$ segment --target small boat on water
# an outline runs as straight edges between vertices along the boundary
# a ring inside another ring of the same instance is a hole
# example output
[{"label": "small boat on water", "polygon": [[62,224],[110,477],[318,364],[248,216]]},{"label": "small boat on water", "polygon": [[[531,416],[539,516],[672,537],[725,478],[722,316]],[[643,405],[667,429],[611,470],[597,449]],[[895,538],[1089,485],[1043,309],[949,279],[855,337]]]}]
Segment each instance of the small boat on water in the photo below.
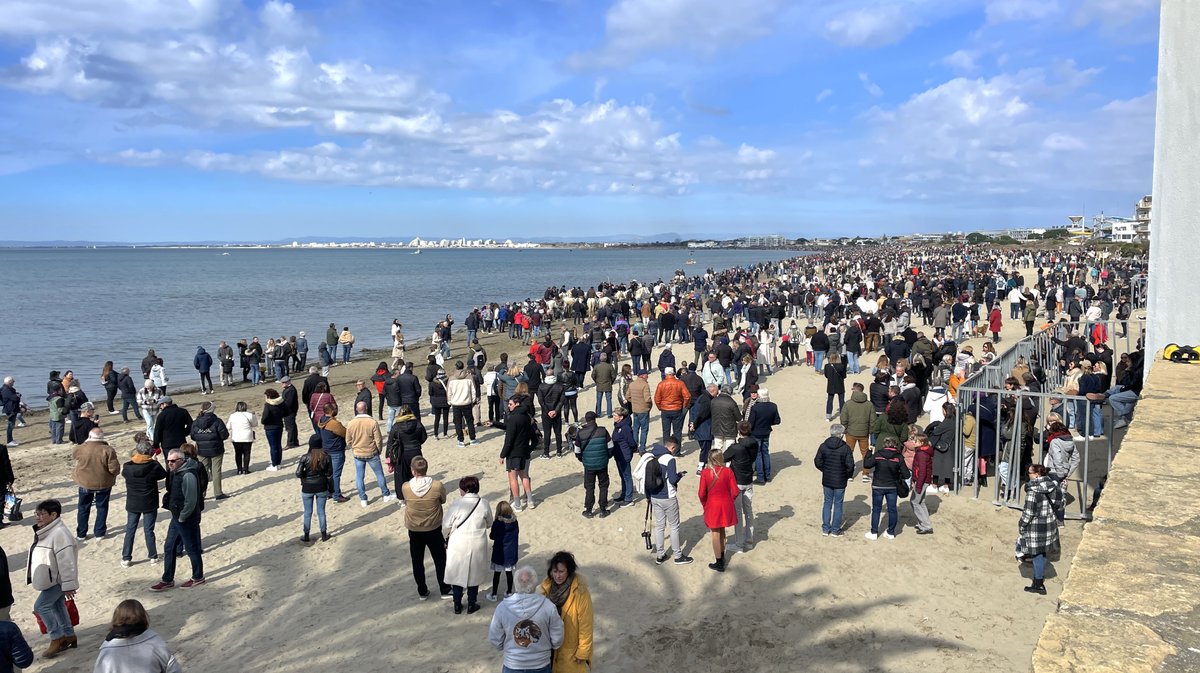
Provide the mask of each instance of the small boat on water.
[{"label": "small boat on water", "polygon": [[419,248],[411,253],[413,255],[418,255],[422,252]]},{"label": "small boat on water", "polygon": [[693,265],[698,264],[691,253],[689,253],[689,258],[685,261],[684,265]]}]

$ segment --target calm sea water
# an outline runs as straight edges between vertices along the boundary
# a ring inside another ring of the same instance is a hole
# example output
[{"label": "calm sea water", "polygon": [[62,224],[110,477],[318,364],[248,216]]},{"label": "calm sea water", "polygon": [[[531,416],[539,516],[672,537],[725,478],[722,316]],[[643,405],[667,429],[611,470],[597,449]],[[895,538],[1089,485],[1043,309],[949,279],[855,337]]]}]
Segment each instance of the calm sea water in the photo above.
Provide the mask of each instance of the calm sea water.
[{"label": "calm sea water", "polygon": [[459,327],[470,308],[487,302],[539,297],[550,284],[589,287],[603,281],[655,281],[683,268],[691,274],[795,256],[795,251],[696,250],[694,266],[684,266],[687,251],[578,249],[484,250],[427,250],[418,256],[401,249],[315,249],[214,250],[122,249],[2,249],[0,261],[5,281],[0,335],[6,347],[0,357],[0,375],[13,375],[29,406],[44,406],[44,384],[50,369],[73,370],[92,400],[104,399],[98,379],[104,361],[112,358],[118,370],[127,365],[140,383],[140,362],[149,347],[157,350],[174,385],[198,386],[192,359],[198,344],[215,356],[220,339],[231,343],[257,334],[264,345],[268,338],[306,331],[311,343],[310,362],[330,322],[351,328],[359,347],[390,347],[390,321],[400,317],[410,342],[427,337],[438,319],[452,312]]}]

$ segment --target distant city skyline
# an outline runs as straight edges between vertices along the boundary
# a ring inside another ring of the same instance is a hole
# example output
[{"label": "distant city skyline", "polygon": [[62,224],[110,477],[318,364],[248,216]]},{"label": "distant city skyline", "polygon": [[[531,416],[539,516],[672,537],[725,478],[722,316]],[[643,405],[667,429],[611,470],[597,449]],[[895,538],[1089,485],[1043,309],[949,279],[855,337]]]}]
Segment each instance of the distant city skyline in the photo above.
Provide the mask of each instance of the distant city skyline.
[{"label": "distant city skyline", "polygon": [[1135,202],[1150,192],[1158,29],[1156,0],[783,0],[423,1],[403,3],[255,0],[13,0],[0,5],[0,237],[13,241],[264,241],[314,236],[551,239],[676,234],[683,239],[777,234],[810,238],[1065,226],[1067,214],[1132,216]]}]

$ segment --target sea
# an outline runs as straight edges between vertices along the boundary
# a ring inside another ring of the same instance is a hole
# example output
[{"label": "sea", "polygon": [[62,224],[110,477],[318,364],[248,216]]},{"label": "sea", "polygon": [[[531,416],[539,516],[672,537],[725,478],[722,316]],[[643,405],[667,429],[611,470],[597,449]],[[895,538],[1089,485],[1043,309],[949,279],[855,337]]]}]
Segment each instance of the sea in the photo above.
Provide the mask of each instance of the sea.
[{"label": "sea", "polygon": [[[45,407],[45,384],[50,370],[72,370],[92,401],[104,400],[99,378],[104,361],[112,359],[117,370],[128,366],[140,385],[140,362],[150,347],[162,358],[172,388],[197,388],[199,380],[191,362],[200,344],[215,357],[220,339],[232,344],[256,335],[264,345],[268,338],[308,332],[311,362],[330,322],[351,328],[358,349],[391,347],[390,324],[399,317],[409,344],[427,339],[437,321],[450,312],[458,330],[470,308],[488,303],[540,297],[549,285],[588,288],[601,282],[656,281],[683,269],[689,275],[803,255],[790,250],[621,248],[425,249],[419,256],[404,248],[274,248],[256,249],[78,248],[40,249],[0,248],[0,270],[4,279],[0,318],[0,376],[13,376],[26,404],[33,408]],[[690,253],[698,263],[685,266]]]}]

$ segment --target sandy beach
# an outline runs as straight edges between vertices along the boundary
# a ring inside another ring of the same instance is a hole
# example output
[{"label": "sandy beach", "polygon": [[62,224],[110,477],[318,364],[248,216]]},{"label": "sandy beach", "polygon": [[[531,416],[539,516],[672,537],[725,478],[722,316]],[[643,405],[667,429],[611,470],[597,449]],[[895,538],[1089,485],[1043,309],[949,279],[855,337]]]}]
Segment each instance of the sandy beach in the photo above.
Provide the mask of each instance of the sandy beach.
[{"label": "sandy beach", "polygon": [[[641,501],[604,519],[583,520],[581,467],[572,457],[533,461],[531,470],[538,507],[519,514],[521,563],[539,567],[559,548],[574,552],[591,589],[595,609],[595,671],[736,669],[742,671],[907,671],[1024,672],[1046,616],[1052,611],[1082,530],[1078,522],[1064,527],[1062,560],[1050,564],[1046,597],[1027,594],[1012,553],[1018,512],[955,494],[929,496],[935,535],[916,536],[908,504],[899,505],[903,528],[894,540],[867,541],[870,485],[854,480],[846,493],[846,535],[835,539],[820,536],[821,477],[812,464],[813,453],[829,431],[824,418],[824,380],[808,368],[790,366],[764,380],[784,420],[772,436],[773,483],[755,488],[756,548],[731,558],[726,574],[709,571],[710,550],[692,473],[680,484],[684,548],[697,559],[691,566],[655,565],[640,536],[646,509]],[[249,475],[232,475],[232,447],[228,445],[224,486],[232,498],[206,502],[203,524],[207,586],[156,593],[149,591],[162,569],[148,564],[139,532],[131,568],[119,566],[125,516],[123,483],[114,488],[106,538],[84,542],[80,555],[79,649],[33,665],[31,671],[90,671],[113,608],[123,598],[138,598],[187,670],[214,673],[242,671],[498,671],[502,658],[485,639],[494,603],[474,615],[453,615],[448,601],[417,601],[400,506],[383,502],[369,475],[370,507],[362,510],[355,501],[327,507],[333,540],[308,546],[299,542],[301,507],[294,467],[301,450],[287,450],[283,470],[267,473],[267,444],[260,430]],[[65,521],[74,525],[76,496],[69,445],[49,446],[43,415],[16,434],[22,446],[10,450],[27,517],[0,532],[14,586],[13,617],[38,653],[46,646],[31,615],[35,592],[23,582],[35,503],[49,497],[63,501]],[[497,462],[503,433],[485,427],[478,443],[461,449],[450,439],[425,444],[432,475],[447,482],[449,492],[466,473],[481,476],[482,494],[492,506],[508,493],[504,470]],[[244,385],[203,398],[195,393],[171,395],[194,414],[203,400],[213,401],[224,419],[239,399],[259,411],[264,387]],[[369,377],[381,357],[362,356],[329,372],[337,400],[353,400],[354,379]],[[100,418],[123,462],[141,421],[122,424],[118,415]],[[514,362],[523,362],[525,347],[504,337],[490,337],[484,341],[492,363],[506,350]],[[1024,334],[1020,324],[1006,320],[1001,349]],[[698,453],[694,442],[685,442],[682,466],[694,473]],[[352,462],[341,479],[348,494],[354,491]],[[593,390],[581,392],[580,411],[592,408]],[[169,514],[162,512],[157,530],[161,547]],[[20,381],[19,387],[34,395],[41,382]],[[651,439],[660,428],[657,411],[652,415]],[[309,427],[300,419],[302,444]],[[866,371],[850,379],[868,382]]]}]

